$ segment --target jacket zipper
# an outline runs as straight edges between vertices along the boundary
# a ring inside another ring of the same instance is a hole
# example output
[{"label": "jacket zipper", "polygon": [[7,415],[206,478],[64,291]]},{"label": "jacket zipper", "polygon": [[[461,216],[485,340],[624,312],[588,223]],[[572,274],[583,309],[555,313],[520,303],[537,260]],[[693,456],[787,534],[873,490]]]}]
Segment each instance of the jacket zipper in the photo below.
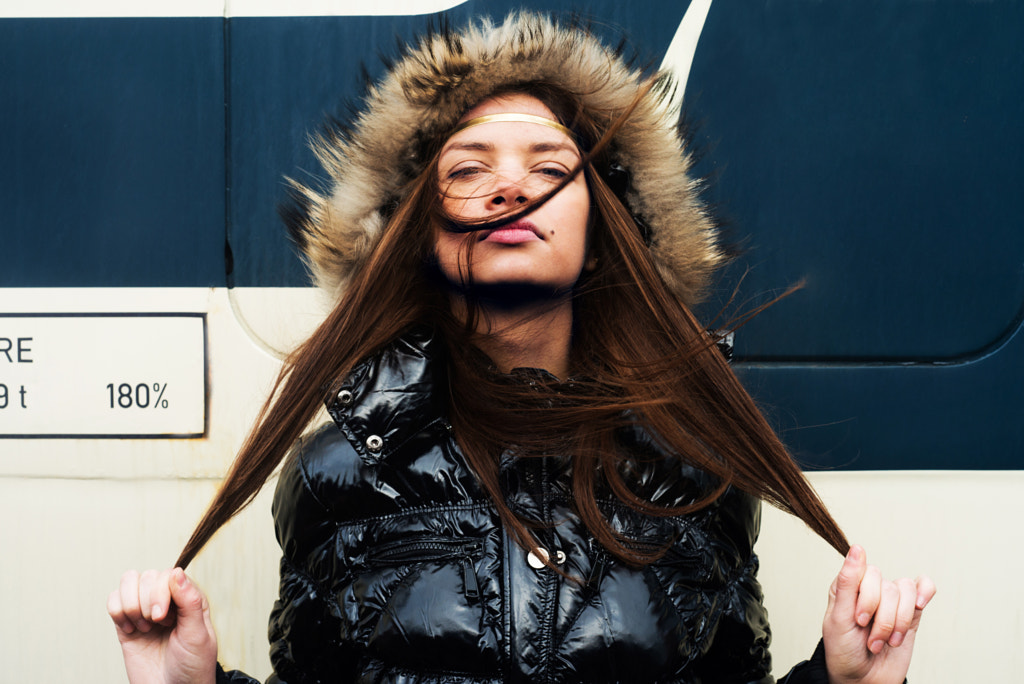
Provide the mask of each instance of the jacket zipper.
[{"label": "jacket zipper", "polygon": [[[658,565],[694,569],[703,574],[706,570],[704,561],[699,553],[684,551],[674,544],[654,563]],[[664,545],[646,541],[632,540],[627,545],[643,552],[654,552],[663,549]]]},{"label": "jacket zipper", "polygon": [[463,569],[465,594],[468,599],[475,599],[479,597],[479,585],[474,561],[482,554],[483,542],[479,540],[455,540],[443,538],[433,538],[423,540],[391,542],[373,550],[367,555],[367,563],[371,565],[384,566],[411,564],[433,561],[461,560]]}]

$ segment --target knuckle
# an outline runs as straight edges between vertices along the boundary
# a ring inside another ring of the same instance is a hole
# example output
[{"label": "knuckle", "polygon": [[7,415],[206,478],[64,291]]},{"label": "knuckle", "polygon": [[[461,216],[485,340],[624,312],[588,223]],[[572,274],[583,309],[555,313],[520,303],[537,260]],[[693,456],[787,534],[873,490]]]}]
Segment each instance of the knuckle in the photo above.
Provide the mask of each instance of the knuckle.
[{"label": "knuckle", "polygon": [[133,621],[139,620],[142,616],[141,608],[138,602],[129,602],[122,605],[121,613]]},{"label": "knuckle", "polygon": [[140,601],[137,592],[126,595],[122,594],[120,597],[120,608],[119,612],[133,620],[138,618],[141,614]]},{"label": "knuckle", "polygon": [[111,617],[115,617],[121,613],[121,609],[120,592],[116,590],[107,595],[106,610]]},{"label": "knuckle", "polygon": [[895,621],[894,616],[892,617],[887,616],[883,618],[876,617],[874,624],[873,632],[877,634],[888,634],[892,632],[895,627]]},{"label": "knuckle", "polygon": [[860,590],[858,604],[874,606],[878,605],[882,597],[882,593],[880,585],[876,583],[862,583]]},{"label": "knuckle", "polygon": [[860,580],[859,579],[855,569],[849,569],[844,567],[836,578],[836,585],[840,588],[847,588],[856,587]]}]

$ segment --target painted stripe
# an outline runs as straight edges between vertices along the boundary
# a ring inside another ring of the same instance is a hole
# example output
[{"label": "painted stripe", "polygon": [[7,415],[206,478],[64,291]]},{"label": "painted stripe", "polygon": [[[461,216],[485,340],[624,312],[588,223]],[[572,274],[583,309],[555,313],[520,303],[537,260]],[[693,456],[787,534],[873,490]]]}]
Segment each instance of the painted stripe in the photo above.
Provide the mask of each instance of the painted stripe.
[{"label": "painted stripe", "polygon": [[375,0],[368,2],[358,0],[98,0],[86,3],[79,0],[35,0],[29,3],[18,0],[0,0],[0,18],[103,18],[126,17],[226,17],[291,16],[409,16],[440,12],[462,5],[467,0]]},{"label": "painted stripe", "polygon": [[669,105],[672,109],[677,109],[681,104],[699,39],[706,21],[712,0],[692,0],[685,13],[664,57],[661,67],[674,73],[678,81],[678,86]]}]

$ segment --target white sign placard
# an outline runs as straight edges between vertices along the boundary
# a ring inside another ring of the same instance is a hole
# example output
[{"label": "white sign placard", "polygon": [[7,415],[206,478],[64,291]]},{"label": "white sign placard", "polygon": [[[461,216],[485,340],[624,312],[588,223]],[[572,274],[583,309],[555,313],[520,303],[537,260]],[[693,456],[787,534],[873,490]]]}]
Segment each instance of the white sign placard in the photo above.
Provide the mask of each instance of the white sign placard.
[{"label": "white sign placard", "polygon": [[205,314],[165,313],[109,314],[96,313],[52,314],[0,314],[0,437],[129,437],[202,438],[206,429],[206,349]]}]

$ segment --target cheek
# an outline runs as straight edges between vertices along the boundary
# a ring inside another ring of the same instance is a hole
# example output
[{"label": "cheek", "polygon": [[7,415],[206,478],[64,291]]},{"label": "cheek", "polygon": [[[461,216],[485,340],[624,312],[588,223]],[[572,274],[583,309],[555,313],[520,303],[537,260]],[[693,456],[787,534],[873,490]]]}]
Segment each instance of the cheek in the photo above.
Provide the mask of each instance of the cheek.
[{"label": "cheek", "polygon": [[575,246],[581,255],[581,259],[585,258],[590,246],[595,214],[590,205],[589,194],[584,187],[572,197],[572,201],[567,204],[564,219],[562,224],[571,234]]},{"label": "cheek", "polygon": [[463,218],[467,208],[467,200],[450,196],[444,196],[441,202],[441,208],[444,214],[448,217],[455,219]]},{"label": "cheek", "polygon": [[456,188],[452,187],[441,190],[440,199],[440,206],[444,214],[456,220],[471,220],[482,217],[478,199],[485,196],[483,190],[472,187],[465,187],[465,183]]},{"label": "cheek", "polygon": [[442,274],[452,282],[460,281],[465,276],[468,248],[467,244],[468,236],[439,230],[434,243],[434,256]]},{"label": "cheek", "polygon": [[435,255],[438,261],[443,263],[448,261],[455,255],[457,255],[459,248],[459,243],[456,237],[450,233],[442,231],[438,231],[437,236],[434,242],[434,249]]}]

